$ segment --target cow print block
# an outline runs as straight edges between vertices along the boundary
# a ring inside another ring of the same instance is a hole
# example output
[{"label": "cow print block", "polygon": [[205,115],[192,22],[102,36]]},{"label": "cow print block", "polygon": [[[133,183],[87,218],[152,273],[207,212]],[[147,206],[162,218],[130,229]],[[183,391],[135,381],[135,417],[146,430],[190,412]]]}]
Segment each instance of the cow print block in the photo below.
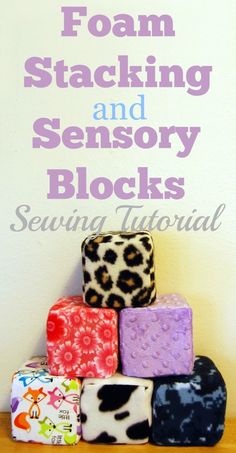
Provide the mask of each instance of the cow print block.
[{"label": "cow print block", "polygon": [[106,379],[96,379],[88,378],[84,379],[81,400],[81,411],[82,433],[83,439],[89,442],[96,443],[107,443],[111,444],[115,443],[124,444],[142,444],[148,442],[151,420],[151,400],[153,385],[151,380],[133,378],[129,378],[118,374]]},{"label": "cow print block", "polygon": [[148,231],[143,231],[135,233],[121,232],[107,233],[103,233],[96,235],[90,235],[82,242],[82,261],[84,281],[83,290],[86,303],[94,307],[108,307],[113,308],[136,307],[142,307],[154,303],[156,295],[154,267],[154,254],[152,237]]}]

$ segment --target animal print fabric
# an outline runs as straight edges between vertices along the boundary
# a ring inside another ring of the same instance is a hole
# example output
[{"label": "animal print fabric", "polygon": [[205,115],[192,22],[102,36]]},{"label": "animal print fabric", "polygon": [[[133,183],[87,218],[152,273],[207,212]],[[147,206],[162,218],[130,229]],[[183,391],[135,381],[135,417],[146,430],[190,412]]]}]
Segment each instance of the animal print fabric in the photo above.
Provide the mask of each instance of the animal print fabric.
[{"label": "animal print fabric", "polygon": [[152,381],[148,380],[133,378],[129,378],[117,373],[116,375],[105,380],[97,379],[84,379],[82,388],[81,403],[81,412],[82,434],[83,439],[89,442],[95,443],[114,444],[142,444],[148,442],[151,422],[151,399],[153,387]]},{"label": "animal print fabric", "polygon": [[217,443],[223,435],[226,404],[226,387],[223,379],[219,371],[214,364],[208,357],[202,356],[197,356],[195,362],[192,376],[176,376],[157,378],[154,381],[153,404],[152,441],[158,445],[168,446],[172,445],[181,446],[211,446]]},{"label": "animal print fabric", "polygon": [[86,238],[82,244],[82,259],[84,283],[83,288],[85,302],[90,305],[96,307],[111,307],[115,308],[134,307],[141,307],[154,303],[156,295],[154,267],[154,250],[152,238],[148,231],[134,232],[136,233],[119,232],[102,233],[98,235],[91,235]]},{"label": "animal print fabric", "polygon": [[118,316],[115,310],[111,309],[92,308],[84,304],[82,296],[73,296],[60,299],[49,311],[47,322],[47,341],[48,363],[50,372],[54,375],[61,375],[85,377],[97,377],[102,378],[109,377],[115,373],[118,365]]},{"label": "animal print fabric", "polygon": [[80,409],[80,404],[81,382],[76,378],[70,379],[65,376],[58,377],[50,375],[48,370],[46,357],[34,357],[25,363],[13,376],[11,398],[11,414],[12,436],[14,440],[26,442],[33,442],[54,445],[72,445],[77,444],[81,436]]}]

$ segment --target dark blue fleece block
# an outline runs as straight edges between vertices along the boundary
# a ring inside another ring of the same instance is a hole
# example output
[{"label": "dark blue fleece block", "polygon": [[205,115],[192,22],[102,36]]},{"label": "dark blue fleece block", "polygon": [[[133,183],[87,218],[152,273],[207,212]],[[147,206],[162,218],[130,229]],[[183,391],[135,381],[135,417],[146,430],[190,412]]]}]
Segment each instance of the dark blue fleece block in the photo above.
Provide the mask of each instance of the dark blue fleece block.
[{"label": "dark blue fleece block", "polygon": [[212,361],[208,357],[202,356],[197,356],[195,360],[194,369],[192,375],[175,376],[154,378],[154,390],[152,404],[153,410],[152,433],[152,442],[158,445],[170,446],[175,445],[185,446],[190,445],[201,445],[210,446],[216,444],[223,435],[226,404],[226,387],[222,376]]}]

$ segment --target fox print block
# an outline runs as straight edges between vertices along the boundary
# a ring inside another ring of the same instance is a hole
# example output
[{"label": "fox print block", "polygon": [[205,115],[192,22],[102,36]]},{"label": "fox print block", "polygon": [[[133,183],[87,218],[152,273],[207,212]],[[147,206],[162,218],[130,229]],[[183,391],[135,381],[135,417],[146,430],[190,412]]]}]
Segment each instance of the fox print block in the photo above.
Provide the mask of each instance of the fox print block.
[{"label": "fox print block", "polygon": [[81,435],[80,412],[80,404],[81,382],[76,378],[70,379],[65,376],[56,377],[49,374],[46,357],[42,356],[38,357],[34,357],[25,363],[13,376],[12,382],[11,403],[11,414],[12,436],[14,440],[26,442],[31,442],[55,445],[73,445],[78,443]]},{"label": "fox print block", "polygon": [[70,297],[59,299],[57,303],[50,308],[47,321],[47,342],[48,364],[51,374],[83,377],[95,377],[104,378],[109,377],[115,373],[118,365],[118,316],[115,310],[111,309],[92,308],[84,304],[82,296],[70,296]]},{"label": "fox print block", "polygon": [[154,248],[152,238],[148,231],[140,231],[138,232],[117,232],[103,233],[96,235],[90,235],[82,242],[82,260],[84,283],[83,287],[85,302],[94,307],[108,307],[113,308],[136,307],[142,307],[151,304],[155,299],[156,292],[155,285],[154,262]]},{"label": "fox print block", "polygon": [[95,443],[112,444],[142,444],[148,442],[151,423],[151,401],[153,386],[153,382],[150,380],[125,377],[118,373],[107,379],[96,379],[88,378],[83,380],[81,399],[81,412],[82,434],[83,439],[89,442]]},{"label": "fox print block", "polygon": [[160,377],[154,379],[153,406],[152,440],[155,444],[165,446],[211,446],[217,443],[222,437],[224,430],[224,424],[226,405],[226,387],[220,372],[210,358],[203,356],[196,356],[193,372],[190,376],[183,375],[179,376]]}]

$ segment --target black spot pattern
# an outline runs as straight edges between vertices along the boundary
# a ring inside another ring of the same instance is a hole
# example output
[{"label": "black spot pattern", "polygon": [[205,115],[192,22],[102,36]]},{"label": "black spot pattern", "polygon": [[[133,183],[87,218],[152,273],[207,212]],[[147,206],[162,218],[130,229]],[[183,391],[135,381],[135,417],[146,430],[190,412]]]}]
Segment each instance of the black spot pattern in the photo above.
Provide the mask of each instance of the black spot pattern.
[{"label": "black spot pattern", "polygon": [[124,270],[120,272],[117,282],[117,285],[120,290],[127,294],[127,293],[131,293],[135,290],[142,287],[143,282],[142,279],[138,273],[131,272],[128,270]]},{"label": "black spot pattern", "polygon": [[147,275],[151,274],[150,273],[150,269],[148,267],[146,268],[145,268],[143,272]]},{"label": "black spot pattern", "polygon": [[129,401],[131,394],[136,390],[137,386],[129,385],[121,385],[115,384],[117,385],[104,385],[99,389],[97,394],[98,398],[102,401],[98,409],[103,412],[112,411],[116,410],[120,408]]},{"label": "black spot pattern", "polygon": [[150,300],[152,289],[153,288],[142,288],[132,299],[132,306],[135,307],[142,307],[146,305],[150,304]]},{"label": "black spot pattern", "polygon": [[89,273],[86,271],[84,271],[84,283],[89,283],[91,281],[91,277]]},{"label": "black spot pattern", "polygon": [[120,238],[128,240],[132,239],[136,237],[137,233],[130,233],[132,234],[126,233],[126,234],[124,233],[122,234],[120,234]]},{"label": "black spot pattern", "polygon": [[115,245],[123,245],[124,243],[124,241],[117,241],[116,240]]},{"label": "black spot pattern", "polygon": [[151,254],[149,259],[146,260],[147,268],[146,267],[144,271],[147,275],[148,274],[150,273],[150,269],[153,269],[154,265],[154,263],[153,254]]},{"label": "black spot pattern", "polygon": [[152,243],[151,245],[150,240],[148,236],[147,236],[140,238],[140,240],[142,243],[144,247],[147,251],[150,251],[152,248]]},{"label": "black spot pattern", "polygon": [[92,262],[96,262],[100,260],[99,256],[97,252],[98,248],[99,248],[99,244],[96,243],[92,241],[89,242],[89,243],[85,245],[84,250],[85,256],[91,260]]},{"label": "black spot pattern", "polygon": [[155,273],[153,272],[151,272],[150,277],[151,281],[154,282],[155,280]]},{"label": "black spot pattern", "polygon": [[87,292],[85,294],[85,302],[94,307],[101,307],[102,303],[103,296],[102,295],[97,293],[98,292],[91,288],[89,288]]},{"label": "black spot pattern", "polygon": [[123,297],[120,296],[112,293],[112,294],[109,295],[107,302],[107,306],[111,308],[124,308],[125,306],[125,302],[123,298]]},{"label": "black spot pattern", "polygon": [[123,257],[126,264],[131,267],[141,265],[143,262],[143,256],[141,253],[134,245],[130,244],[124,250],[124,252]]},{"label": "black spot pattern", "polygon": [[117,254],[111,249],[110,249],[106,251],[103,257],[103,260],[111,264],[115,264],[115,263],[117,259]]},{"label": "black spot pattern", "polygon": [[101,434],[91,441],[91,443],[105,443],[103,444],[110,443],[115,443],[117,440],[118,439],[114,436],[109,435],[106,431],[105,431],[101,433]]},{"label": "black spot pattern", "polygon": [[154,303],[156,300],[156,294],[154,294],[151,299],[150,301],[150,305]]},{"label": "black spot pattern", "polygon": [[118,420],[122,420],[126,418],[130,415],[129,411],[125,411],[120,413],[115,414],[114,418],[116,419],[114,420],[120,421]]},{"label": "black spot pattern", "polygon": [[87,419],[87,415],[86,414],[81,412],[81,423],[86,423]]},{"label": "black spot pattern", "polygon": [[149,437],[149,430],[150,430],[148,421],[147,419],[143,421],[132,425],[126,430],[126,433],[129,438],[133,440],[139,440],[144,439]]},{"label": "black spot pattern", "polygon": [[111,242],[113,236],[111,235],[108,235],[104,236],[98,236],[97,241],[100,243],[106,243]]},{"label": "black spot pattern", "polygon": [[104,265],[105,266],[100,266],[95,272],[95,276],[98,283],[102,289],[107,291],[111,289],[113,285],[113,283],[110,275],[109,275],[107,267]]},{"label": "black spot pattern", "polygon": [[153,253],[149,256],[151,257],[147,260],[146,261],[146,262],[149,268],[150,266],[150,268],[154,267],[154,257]]}]

